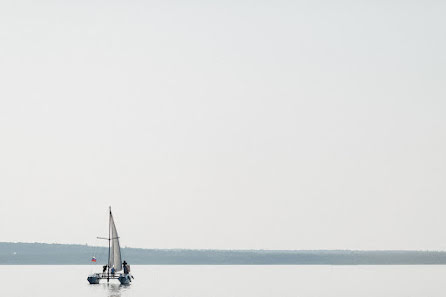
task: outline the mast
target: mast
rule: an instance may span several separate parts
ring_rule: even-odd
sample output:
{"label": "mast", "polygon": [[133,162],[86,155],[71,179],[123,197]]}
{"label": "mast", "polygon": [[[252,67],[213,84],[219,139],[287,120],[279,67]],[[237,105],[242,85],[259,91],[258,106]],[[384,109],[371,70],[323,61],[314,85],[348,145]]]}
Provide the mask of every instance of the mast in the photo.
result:
{"label": "mast", "polygon": [[108,260],[107,265],[108,269],[107,278],[107,282],[109,282],[110,270],[110,247],[111,241],[110,226],[111,210],[111,206],[109,206],[109,228],[108,245]]}

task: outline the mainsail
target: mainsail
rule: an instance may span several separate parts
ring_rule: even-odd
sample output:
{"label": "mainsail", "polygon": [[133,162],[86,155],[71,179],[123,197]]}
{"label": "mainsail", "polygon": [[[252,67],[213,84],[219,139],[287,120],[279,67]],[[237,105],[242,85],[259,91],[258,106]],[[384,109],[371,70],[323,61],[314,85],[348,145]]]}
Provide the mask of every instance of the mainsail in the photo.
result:
{"label": "mainsail", "polygon": [[110,218],[109,225],[110,231],[109,229],[110,235],[111,245],[109,259],[109,264],[110,270],[113,266],[115,270],[116,271],[121,271],[122,269],[121,253],[120,248],[119,239],[115,224],[113,218],[112,214],[110,209]]}

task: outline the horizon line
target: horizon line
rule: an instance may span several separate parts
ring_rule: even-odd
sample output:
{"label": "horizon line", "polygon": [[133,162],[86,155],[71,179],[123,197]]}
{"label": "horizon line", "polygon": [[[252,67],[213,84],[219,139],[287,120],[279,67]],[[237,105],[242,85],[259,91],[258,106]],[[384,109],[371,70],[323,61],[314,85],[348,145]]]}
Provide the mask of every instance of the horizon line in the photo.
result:
{"label": "horizon line", "polygon": [[[235,248],[231,249],[225,248],[162,248],[158,247],[154,248],[144,248],[138,247],[124,246],[123,249],[132,249],[155,250],[186,250],[209,251],[341,251],[364,252],[446,252],[446,250],[420,249],[351,249],[347,248],[325,249],[269,249],[263,248],[259,249],[247,248]],[[0,244],[4,243],[9,244],[35,244],[58,245],[87,246],[92,247],[107,248],[107,246],[95,245],[91,245],[87,243],[72,243],[44,242],[8,241],[0,241]]]}

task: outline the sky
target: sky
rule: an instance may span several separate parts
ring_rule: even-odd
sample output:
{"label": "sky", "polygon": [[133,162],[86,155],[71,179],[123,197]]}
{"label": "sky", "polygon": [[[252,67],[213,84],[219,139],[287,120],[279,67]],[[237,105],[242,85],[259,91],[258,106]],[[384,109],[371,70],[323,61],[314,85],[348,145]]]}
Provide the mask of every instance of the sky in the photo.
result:
{"label": "sky", "polygon": [[122,246],[149,248],[254,249],[417,249],[446,250],[446,116],[446,3],[442,1],[134,1],[0,1],[0,241],[104,244],[95,237],[108,235],[107,207],[112,207]]}

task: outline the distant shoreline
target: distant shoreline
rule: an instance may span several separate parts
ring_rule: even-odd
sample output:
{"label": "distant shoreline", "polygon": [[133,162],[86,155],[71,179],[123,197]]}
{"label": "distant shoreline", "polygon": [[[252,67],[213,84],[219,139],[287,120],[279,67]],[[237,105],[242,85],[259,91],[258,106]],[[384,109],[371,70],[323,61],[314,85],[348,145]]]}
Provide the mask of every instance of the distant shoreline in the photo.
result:
{"label": "distant shoreline", "polygon": [[[156,249],[122,248],[123,259],[134,265],[263,265],[442,265],[446,264],[446,251],[441,251],[380,250],[374,251],[346,250],[231,250],[191,249]],[[0,265],[92,265],[91,259],[94,255],[97,259],[97,264],[106,263],[107,255],[107,247],[102,247],[74,244],[21,243],[0,242]]]}

